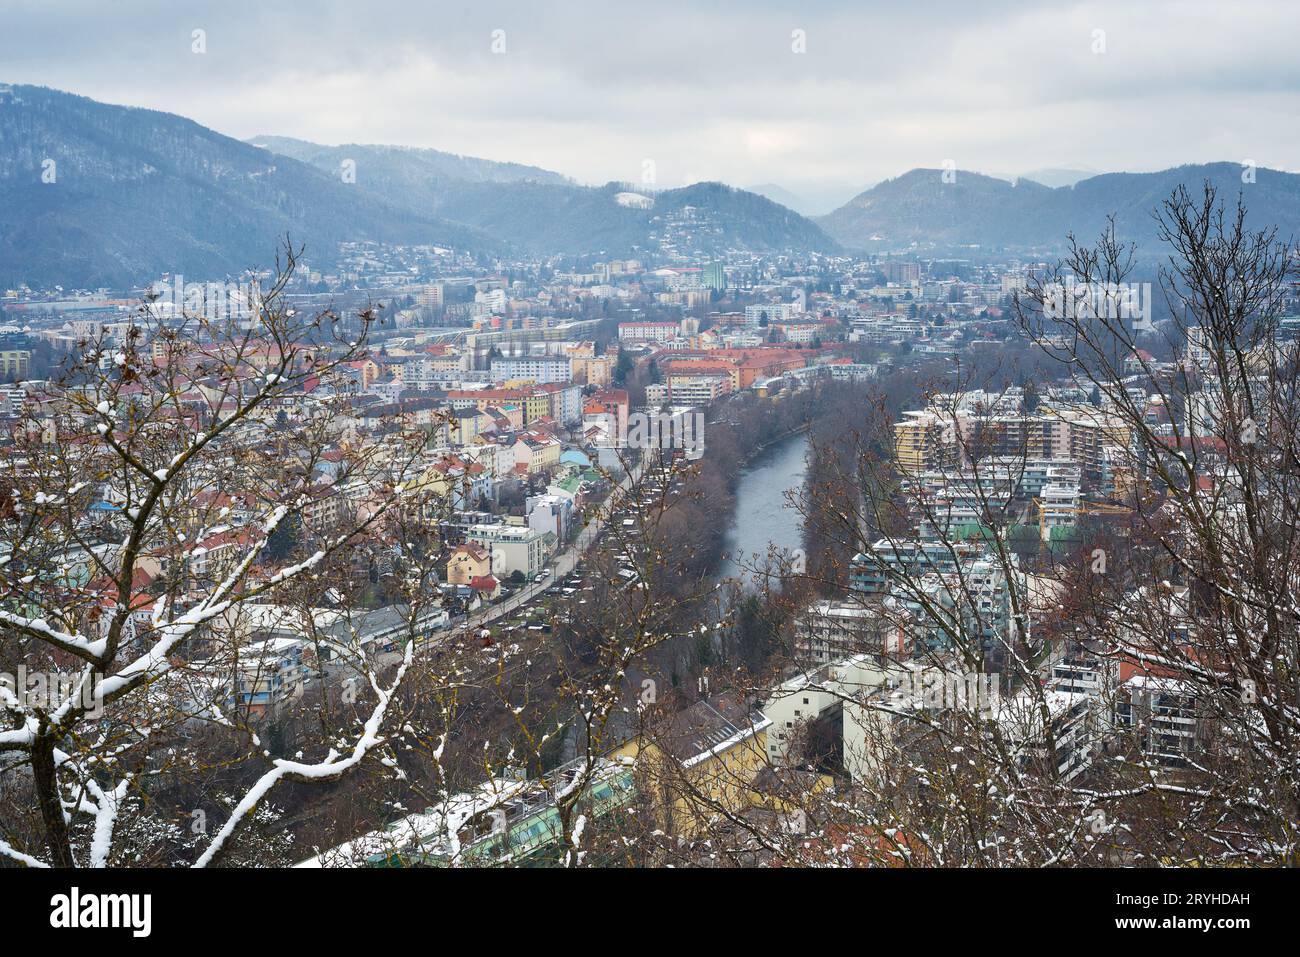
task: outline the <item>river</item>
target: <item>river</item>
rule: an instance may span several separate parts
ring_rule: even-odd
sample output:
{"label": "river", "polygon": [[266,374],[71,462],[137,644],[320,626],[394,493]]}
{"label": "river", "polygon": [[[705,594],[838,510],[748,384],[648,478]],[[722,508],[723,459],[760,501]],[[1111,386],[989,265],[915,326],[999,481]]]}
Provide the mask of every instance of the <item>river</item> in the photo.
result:
{"label": "river", "polygon": [[765,564],[772,548],[788,554],[802,547],[802,516],[790,503],[786,492],[792,489],[801,494],[806,471],[807,433],[800,433],[782,440],[758,454],[744,469],[737,487],[735,513],[725,541],[727,557],[720,571],[720,578],[743,577],[748,589],[753,589],[761,576],[755,576],[754,568]]}

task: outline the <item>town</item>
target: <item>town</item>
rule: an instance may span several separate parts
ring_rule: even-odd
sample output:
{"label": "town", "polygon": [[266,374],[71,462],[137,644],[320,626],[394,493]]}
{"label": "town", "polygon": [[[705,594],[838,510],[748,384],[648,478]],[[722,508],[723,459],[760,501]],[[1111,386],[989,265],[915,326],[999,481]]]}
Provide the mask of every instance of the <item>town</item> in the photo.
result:
{"label": "town", "polygon": [[[496,773],[430,808],[313,856],[309,864],[549,860],[566,848],[558,803],[591,807],[592,827],[647,799],[660,832],[696,840],[723,822],[732,853],[756,862],[774,854],[763,833],[806,836],[809,796],[907,786],[885,770],[899,754],[928,754],[936,725],[993,722],[1013,757],[1006,773],[1045,763],[1062,787],[1088,780],[1119,750],[1175,782],[1223,742],[1203,696],[1138,650],[1118,651],[1062,614],[1077,586],[1061,569],[1080,558],[1100,577],[1137,543],[1154,484],[1138,429],[1176,458],[1194,449],[1193,488],[1231,489],[1223,394],[1206,337],[1194,326],[1167,356],[1136,347],[1116,362],[1114,392],[1087,375],[1036,375],[944,393],[920,387],[948,365],[1019,360],[1029,347],[1066,348],[1060,329],[1040,334],[1016,320],[1036,292],[1041,316],[1060,318],[1043,262],[737,255],[713,260],[691,251],[689,223],[677,223],[651,261],[495,262],[489,271],[437,249],[344,248],[341,270],[323,274],[296,260],[292,272],[201,283],[166,275],[144,291],[7,290],[0,301],[13,515],[43,503],[19,491],[44,472],[30,458],[94,430],[130,466],[132,444],[156,428],[184,447],[202,442],[214,453],[159,515],[169,532],[158,539],[137,524],[143,488],[99,462],[100,481],[78,481],[59,504],[69,535],[54,576],[38,573],[31,541],[9,546],[8,567],[32,567],[49,606],[112,643],[118,663],[130,663],[164,622],[204,612],[216,590],[239,578],[273,594],[284,562],[363,538],[336,580],[274,602],[251,596],[218,615],[203,615],[170,706],[193,716],[206,710],[257,735],[286,725],[316,695],[356,702],[356,683],[464,647],[460,677],[530,655],[569,632],[606,623],[591,607],[659,591],[646,563],[660,546],[646,530],[647,499],[685,500],[735,404],[784,407],[840,389],[865,407],[869,390],[888,377],[912,382],[883,438],[889,457],[836,491],[861,497],[839,574],[786,567],[760,613],[773,640],[740,680],[711,665],[728,644],[686,656],[696,693],[674,689],[671,705],[615,689],[596,749],[577,747],[569,728],[563,747],[501,763]],[[1115,575],[1121,600],[1155,605],[1190,647],[1199,620],[1190,588]],[[1292,351],[1300,319],[1290,313],[1246,356],[1250,381],[1261,383]],[[855,855],[887,862],[929,858],[906,830],[873,828]],[[691,610],[733,635],[759,602],[742,586],[734,606]],[[106,552],[138,538],[129,587],[103,573]],[[229,480],[253,453],[282,463],[243,489]],[[263,538],[267,506],[289,488],[284,522]],[[1080,809],[1089,841],[1111,830],[1101,809]],[[1133,859],[1124,839],[1087,849],[1110,861]],[[1187,375],[1198,384],[1175,409],[1166,396]],[[665,676],[642,664],[646,688]]]}
{"label": "town", "polygon": [[[631,916],[639,905],[715,898],[659,894],[725,874],[743,892],[802,901],[812,879],[872,901],[874,924],[932,946],[1163,930],[1228,933],[1282,924],[1277,879],[1300,862],[1300,175],[1295,167],[1293,9],[1279,3],[897,4],[488,3],[65,2],[0,6],[0,897],[13,931],[182,945],[252,933],[271,946],[385,947],[392,932],[510,937],[502,915],[528,881],[528,929],[672,932],[673,918]],[[774,922],[764,911],[744,928],[737,904],[698,922],[720,947],[742,949]]]}

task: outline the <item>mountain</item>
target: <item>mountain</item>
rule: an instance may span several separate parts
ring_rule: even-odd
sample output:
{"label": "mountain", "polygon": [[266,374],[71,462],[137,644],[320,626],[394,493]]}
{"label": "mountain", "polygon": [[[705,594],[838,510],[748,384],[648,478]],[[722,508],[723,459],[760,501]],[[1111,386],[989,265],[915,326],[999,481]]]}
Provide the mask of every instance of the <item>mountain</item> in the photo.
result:
{"label": "mountain", "polygon": [[269,135],[244,143],[172,114],[103,103],[39,86],[0,87],[0,284],[2,289],[24,282],[35,287],[136,287],[167,273],[212,280],[270,264],[287,234],[315,267],[334,265],[340,243],[354,241],[448,246],[477,255],[535,254],[621,254],[670,248],[685,251],[835,249],[835,244],[812,222],[761,196],[712,183],[643,195],[623,187],[583,187],[552,171],[422,149],[387,146],[326,146]]}
{"label": "mountain", "polygon": [[867,190],[836,211],[816,220],[833,238],[852,248],[901,249],[916,243],[936,247],[980,246],[1016,250],[1035,249],[1060,251],[1071,231],[1083,241],[1092,241],[1105,227],[1108,214],[1115,214],[1117,234],[1125,242],[1136,242],[1142,255],[1159,254],[1153,211],[1180,183],[1198,193],[1207,180],[1218,188],[1220,199],[1231,205],[1240,193],[1247,207],[1247,223],[1254,228],[1276,225],[1284,236],[1300,231],[1300,175],[1264,169],[1257,170],[1255,183],[1242,184],[1242,167],[1234,162],[1184,166],[1154,173],[1108,173],[1086,178],[1070,186],[1051,188],[1022,178],[1013,184],[988,176],[958,170],[954,182],[944,183],[940,169],[917,169]]}
{"label": "mountain", "polygon": [[1046,206],[1051,189],[1027,181],[1014,186],[1001,179],[958,170],[952,183],[943,182],[943,171],[917,169],[865,191],[834,212],[820,218],[819,223],[832,237],[849,246],[883,245],[892,248],[915,242],[958,244],[1018,241],[1035,242],[1017,229],[1021,222]]}
{"label": "mountain", "polygon": [[14,86],[0,103],[0,289],[24,281],[39,288],[57,284],[72,288],[139,285],[168,272],[210,279],[268,265],[287,234],[313,264],[329,264],[340,242],[354,240],[446,245],[475,251],[494,252],[499,244],[474,229],[442,220],[425,210],[390,204],[377,194],[326,174],[312,165],[229,138],[182,117],[156,111],[103,104],[87,98],[40,87]]}
{"label": "mountain", "polygon": [[[432,150],[393,146],[326,146],[279,137],[261,136],[249,141],[311,164],[323,172],[337,176],[345,160],[354,162],[357,184],[394,205],[431,212],[445,219],[470,225],[523,252],[535,254],[632,254],[658,248],[667,228],[681,235],[692,249],[717,253],[729,247],[757,250],[832,250],[836,244],[808,219],[757,193],[706,182],[674,190],[652,191],[612,183],[602,187],[583,186],[542,168],[463,157]],[[695,220],[687,220],[687,207],[693,207]]]}
{"label": "mountain", "polygon": [[349,160],[354,164],[357,184],[383,197],[392,204],[422,209],[434,209],[452,192],[465,184],[530,182],[566,186],[573,184],[566,176],[537,167],[463,156],[431,149],[398,146],[349,144],[340,146],[325,146],[298,139],[266,135],[246,141],[274,153],[308,163],[329,174],[337,176]]}
{"label": "mountain", "polygon": [[613,183],[601,187],[557,186],[534,183],[465,185],[436,209],[442,216],[474,226],[525,251],[537,254],[557,253],[619,255],[641,254],[670,245],[679,251],[712,254],[738,248],[756,251],[807,250],[831,251],[836,245],[821,229],[802,216],[762,196],[716,183],[700,183],[671,190],[647,191]]}

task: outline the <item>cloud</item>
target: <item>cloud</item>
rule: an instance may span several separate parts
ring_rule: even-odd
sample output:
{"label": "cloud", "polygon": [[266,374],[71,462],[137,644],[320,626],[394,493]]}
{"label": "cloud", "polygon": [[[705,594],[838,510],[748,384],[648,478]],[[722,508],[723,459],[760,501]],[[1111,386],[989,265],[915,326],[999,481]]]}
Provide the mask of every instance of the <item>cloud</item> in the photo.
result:
{"label": "cloud", "polygon": [[[299,4],[75,0],[57,5],[17,0],[8,4],[0,44],[0,80],[46,84],[101,99],[181,113],[229,135],[282,134],[325,142],[401,143],[546,166],[589,182],[638,178],[643,159],[655,159],[662,186],[702,176],[737,183],[868,182],[952,158],[961,168],[1007,172],[1077,163],[1100,169],[1151,169],[1188,162],[1245,159],[1293,169],[1299,149],[1300,64],[1292,54],[1300,8],[1289,2],[958,3],[766,2],[478,2],[471,4],[352,0]],[[205,30],[206,54],[191,53],[193,30]],[[794,30],[806,37],[806,53],[792,51]]]}

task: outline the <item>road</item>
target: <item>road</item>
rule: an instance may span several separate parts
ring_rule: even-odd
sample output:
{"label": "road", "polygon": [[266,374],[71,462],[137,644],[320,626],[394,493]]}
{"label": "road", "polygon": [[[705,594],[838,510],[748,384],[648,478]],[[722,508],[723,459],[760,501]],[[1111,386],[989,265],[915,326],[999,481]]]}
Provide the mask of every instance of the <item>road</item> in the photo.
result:
{"label": "road", "polygon": [[555,557],[551,565],[551,575],[541,583],[529,582],[524,588],[506,600],[470,617],[466,627],[479,627],[500,619],[533,600],[557,581],[567,576],[605,529],[609,516],[618,506],[618,500],[641,478],[650,456],[644,454],[637,465],[623,478],[600,508],[597,517],[589,523],[572,543]]}

